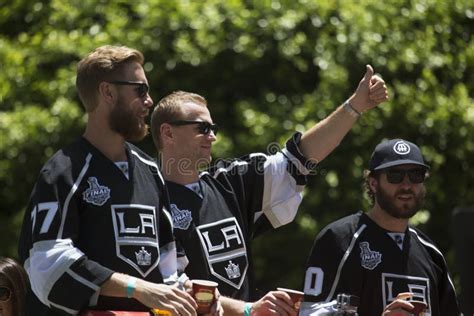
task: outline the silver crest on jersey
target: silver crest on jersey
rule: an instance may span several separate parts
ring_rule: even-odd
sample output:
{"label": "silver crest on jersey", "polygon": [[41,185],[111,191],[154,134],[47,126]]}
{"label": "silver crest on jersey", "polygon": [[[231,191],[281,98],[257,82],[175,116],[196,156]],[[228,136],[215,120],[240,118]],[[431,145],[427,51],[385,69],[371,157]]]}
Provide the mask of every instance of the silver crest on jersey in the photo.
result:
{"label": "silver crest on jersey", "polygon": [[377,265],[381,263],[382,258],[382,254],[376,251],[372,251],[368,242],[360,242],[359,244],[361,251],[360,255],[361,259],[361,265],[365,268],[371,270],[378,266]]}
{"label": "silver crest on jersey", "polygon": [[110,194],[111,190],[106,186],[100,185],[96,177],[88,177],[87,181],[89,185],[89,188],[83,192],[83,200],[87,202],[95,205],[100,206],[104,205],[109,198],[110,198]]}
{"label": "silver crest on jersey", "polygon": [[185,209],[181,210],[174,204],[170,204],[171,213],[173,221],[173,228],[184,230],[188,229],[192,221],[192,215],[190,211]]}
{"label": "silver crest on jersey", "polygon": [[143,266],[147,266],[151,265],[151,253],[147,251],[146,251],[144,247],[141,247],[140,251],[139,252],[135,252],[137,263],[139,265]]}
{"label": "silver crest on jersey", "polygon": [[226,267],[225,268],[227,274],[229,278],[229,279],[233,279],[237,278],[241,276],[240,269],[239,265],[234,264],[230,259],[229,261],[229,265]]}

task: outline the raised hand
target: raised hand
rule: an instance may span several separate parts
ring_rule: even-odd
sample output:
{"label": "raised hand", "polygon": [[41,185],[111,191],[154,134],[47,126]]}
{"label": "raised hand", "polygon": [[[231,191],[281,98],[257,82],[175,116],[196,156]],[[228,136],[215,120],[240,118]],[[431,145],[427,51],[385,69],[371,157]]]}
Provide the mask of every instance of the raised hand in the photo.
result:
{"label": "raised hand", "polygon": [[387,100],[388,100],[388,93],[387,88],[383,79],[379,75],[374,75],[374,71],[371,65],[366,65],[366,72],[360,82],[355,92],[349,100],[351,105],[354,109],[360,113],[372,108]]}

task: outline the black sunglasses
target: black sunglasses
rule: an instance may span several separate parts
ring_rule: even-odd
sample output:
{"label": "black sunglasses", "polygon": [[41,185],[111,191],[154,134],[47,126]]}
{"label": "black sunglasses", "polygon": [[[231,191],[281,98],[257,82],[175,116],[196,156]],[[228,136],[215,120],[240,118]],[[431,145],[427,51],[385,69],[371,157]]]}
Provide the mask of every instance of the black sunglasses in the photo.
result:
{"label": "black sunglasses", "polygon": [[387,177],[387,181],[392,184],[397,184],[401,183],[404,179],[406,174],[408,175],[409,181],[416,184],[423,183],[426,177],[426,171],[424,168],[404,169],[390,168],[384,171]]}
{"label": "black sunglasses", "polygon": [[138,81],[106,81],[109,83],[119,85],[135,85],[137,86],[136,90],[140,98],[143,98],[148,94],[149,90],[149,86],[145,83]]}
{"label": "black sunglasses", "polygon": [[207,135],[208,134],[212,131],[213,131],[214,135],[217,135],[219,129],[217,125],[216,124],[212,124],[208,122],[202,121],[182,120],[176,120],[178,121],[167,122],[171,125],[179,126],[196,124],[197,126],[198,124],[198,132],[201,134]]}
{"label": "black sunglasses", "polygon": [[2,302],[8,301],[11,297],[11,291],[8,287],[2,286],[0,286],[0,301],[4,301]]}

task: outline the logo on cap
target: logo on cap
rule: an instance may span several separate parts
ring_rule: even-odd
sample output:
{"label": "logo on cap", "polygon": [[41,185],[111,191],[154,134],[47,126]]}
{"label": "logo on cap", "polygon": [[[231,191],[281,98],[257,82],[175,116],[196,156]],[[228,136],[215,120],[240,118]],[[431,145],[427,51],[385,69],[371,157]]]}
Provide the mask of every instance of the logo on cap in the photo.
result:
{"label": "logo on cap", "polygon": [[397,141],[393,147],[395,153],[402,155],[406,155],[410,153],[411,148],[410,147],[406,142],[402,141]]}

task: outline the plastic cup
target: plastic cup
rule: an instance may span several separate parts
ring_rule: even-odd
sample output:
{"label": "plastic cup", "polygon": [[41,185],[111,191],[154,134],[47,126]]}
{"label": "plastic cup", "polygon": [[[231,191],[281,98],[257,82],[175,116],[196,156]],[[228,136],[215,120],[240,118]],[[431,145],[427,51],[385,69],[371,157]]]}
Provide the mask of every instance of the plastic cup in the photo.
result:
{"label": "plastic cup", "polygon": [[284,288],[280,288],[280,287],[276,290],[286,292],[290,297],[293,303],[293,308],[297,311],[299,311],[304,294],[303,292],[291,289]]}
{"label": "plastic cup", "polygon": [[194,297],[198,306],[197,311],[198,314],[206,314],[210,313],[211,307],[214,303],[215,299],[215,290],[218,285],[216,282],[205,280],[192,280]]}

